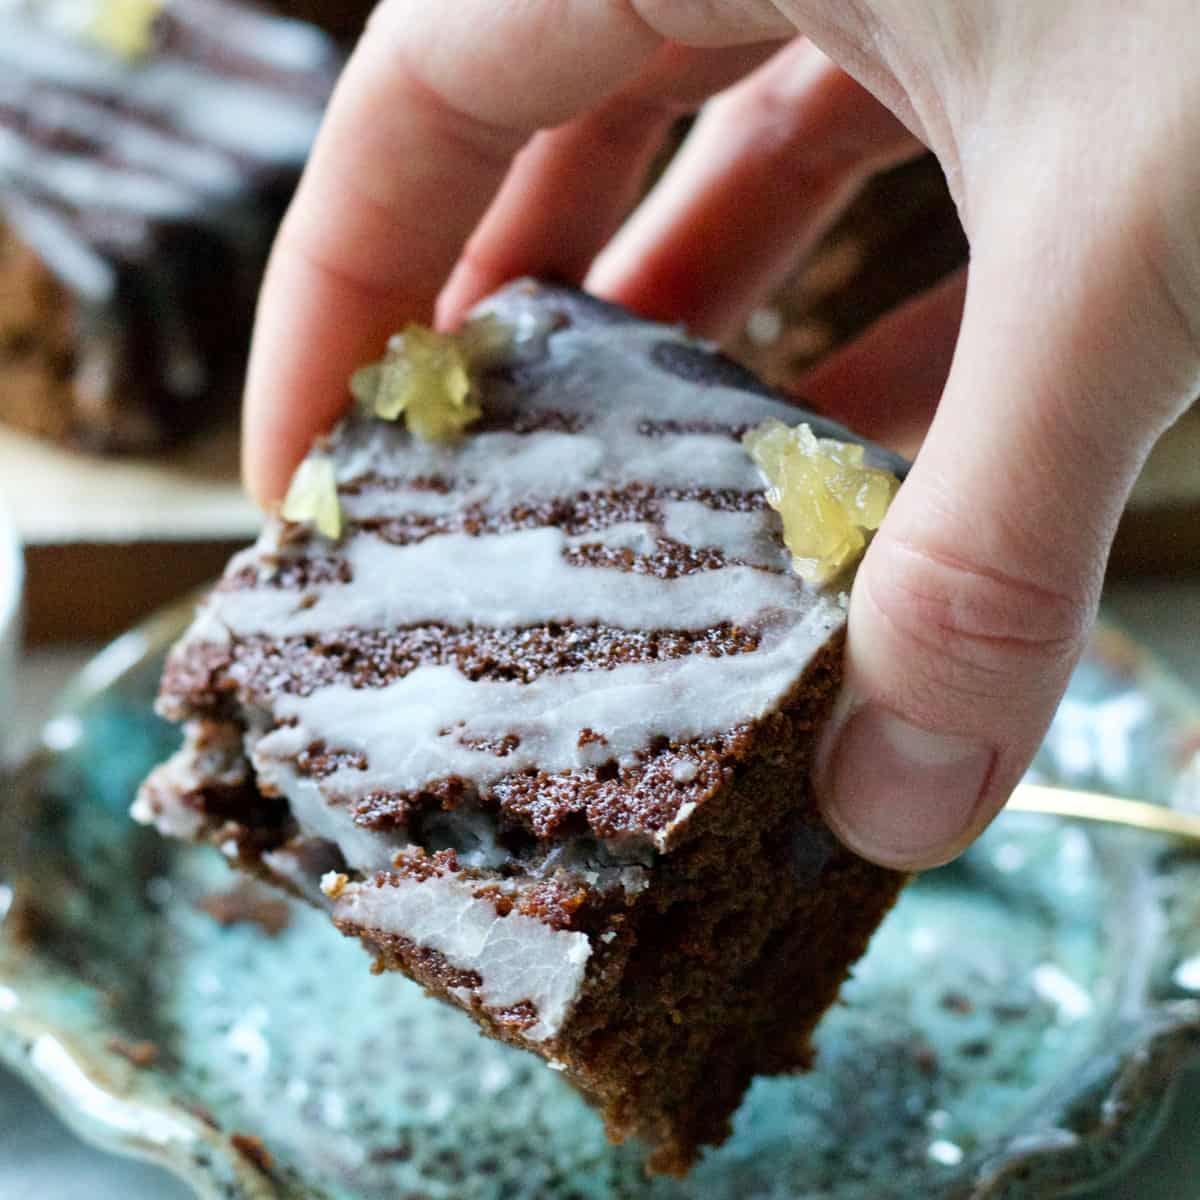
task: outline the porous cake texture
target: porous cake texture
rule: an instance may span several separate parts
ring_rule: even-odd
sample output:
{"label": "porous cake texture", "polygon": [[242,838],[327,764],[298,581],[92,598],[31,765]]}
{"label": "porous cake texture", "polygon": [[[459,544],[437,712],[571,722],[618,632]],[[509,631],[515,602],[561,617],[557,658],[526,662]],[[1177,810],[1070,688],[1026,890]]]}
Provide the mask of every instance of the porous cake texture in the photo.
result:
{"label": "porous cake texture", "polygon": [[[213,843],[232,861],[326,907],[342,932],[360,938],[382,970],[400,970],[470,1015],[487,1033],[540,1054],[598,1107],[613,1138],[644,1138],[652,1170],[683,1173],[704,1144],[719,1143],[752,1076],[807,1068],[812,1030],[897,893],[903,877],[863,861],[839,845],[819,818],[808,779],[815,737],[836,696],[846,613],[845,582],[818,589],[798,579],[741,434],[765,420],[808,421],[821,436],[853,436],[780,399],[701,342],[567,290],[518,282],[482,306],[510,335],[478,382],[479,421],[451,446],[421,441],[396,424],[353,413],[309,459],[332,465],[343,526],[337,539],[275,519],[254,547],[237,556],[166,665],[160,711],[186,726],[185,746],[143,786],[134,815],[168,834]],[[871,448],[868,461],[898,472],[901,462]]]}
{"label": "porous cake texture", "polygon": [[254,300],[271,239],[309,148],[342,59],[334,41],[313,26],[273,15],[241,0],[169,0],[141,5],[115,0],[0,0],[0,421],[93,450],[143,450],[176,441],[232,407],[240,389]]}

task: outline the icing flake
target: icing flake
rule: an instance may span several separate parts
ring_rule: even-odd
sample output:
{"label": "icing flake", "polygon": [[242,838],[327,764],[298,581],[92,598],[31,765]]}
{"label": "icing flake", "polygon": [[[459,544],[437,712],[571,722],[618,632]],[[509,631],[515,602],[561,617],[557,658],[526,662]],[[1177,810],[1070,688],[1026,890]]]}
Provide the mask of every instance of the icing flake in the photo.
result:
{"label": "icing flake", "polygon": [[501,1010],[527,1001],[537,1009],[538,1020],[522,1034],[529,1041],[540,1042],[556,1036],[578,997],[592,949],[584,933],[558,930],[514,910],[501,917],[490,900],[473,895],[477,885],[445,874],[421,880],[406,876],[391,876],[387,881],[347,885],[335,902],[334,918],[400,936],[440,952],[455,969],[477,973],[481,981],[477,988],[455,988],[464,1006],[475,998],[487,1009]]}

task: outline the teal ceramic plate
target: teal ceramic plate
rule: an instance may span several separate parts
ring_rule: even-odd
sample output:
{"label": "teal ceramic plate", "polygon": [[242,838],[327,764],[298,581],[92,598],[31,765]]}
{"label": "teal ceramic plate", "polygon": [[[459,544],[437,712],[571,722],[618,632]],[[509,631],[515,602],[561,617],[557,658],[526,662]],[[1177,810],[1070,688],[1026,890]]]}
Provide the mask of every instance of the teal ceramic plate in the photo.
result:
{"label": "teal ceramic plate", "polygon": [[[1062,1196],[1125,1165],[1153,1135],[1175,1078],[1200,1047],[1200,861],[1136,831],[1088,829],[1040,817],[1006,814],[961,862],[922,877],[904,895],[819,1034],[819,1068],[807,1077],[758,1081],[739,1112],[734,1137],[682,1182],[644,1179],[635,1147],[608,1147],[597,1119],[541,1061],[479,1038],[470,1022],[395,977],[372,977],[365,954],[315,913],[295,907],[274,936],[255,923],[219,924],[208,911],[240,907],[224,895],[235,882],[216,853],[164,844],[125,817],[134,785],[174,741],[149,708],[163,649],[183,618],[175,612],[118,641],[86,670],[45,732],[45,748],[7,791],[0,822],[0,1054],[88,1139],[164,1163],[209,1197],[304,1200],[868,1200]],[[1102,632],[1076,676],[1035,769],[1041,779],[1200,809],[1200,721],[1190,699],[1124,638]]]}

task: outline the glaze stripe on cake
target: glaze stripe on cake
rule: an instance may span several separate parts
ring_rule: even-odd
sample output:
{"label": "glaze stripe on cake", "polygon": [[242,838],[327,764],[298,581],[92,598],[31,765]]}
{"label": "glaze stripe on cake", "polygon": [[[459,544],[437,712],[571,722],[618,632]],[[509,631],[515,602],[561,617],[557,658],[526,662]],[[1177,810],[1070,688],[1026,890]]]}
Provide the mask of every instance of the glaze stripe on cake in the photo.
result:
{"label": "glaze stripe on cake", "polygon": [[[783,700],[808,661],[845,623],[844,594],[807,587],[790,573],[776,515],[762,504],[762,481],[735,432],[768,417],[798,417],[781,402],[720,382],[702,389],[672,368],[694,343],[667,327],[553,321],[517,287],[485,309],[523,332],[510,359],[484,381],[485,429],[450,447],[415,440],[397,425],[356,417],[345,422],[322,452],[334,462],[347,529],[337,545],[277,523],[231,564],[224,583],[202,610],[179,656],[180,669],[217,658],[263,716],[246,741],[256,773],[312,813],[314,798],[354,820],[388,811],[396,827],[449,782],[543,835],[553,830],[523,780],[553,781],[604,769],[639,779],[663,755],[676,775],[675,803],[643,818],[642,836],[660,850],[679,832],[678,814],[715,783],[688,754],[758,720]],[[344,827],[337,838],[351,867],[378,867],[395,848],[374,854]],[[601,836],[638,833],[637,815],[589,814]],[[487,668],[498,652],[505,663],[519,662],[520,636],[539,646],[532,669]],[[313,745],[342,756],[331,769],[295,769]],[[462,656],[482,641],[495,649],[465,674]],[[597,634],[604,649],[590,655],[575,648]],[[166,711],[186,716],[187,704],[167,694]],[[338,646],[354,643],[359,652],[339,657]]]}

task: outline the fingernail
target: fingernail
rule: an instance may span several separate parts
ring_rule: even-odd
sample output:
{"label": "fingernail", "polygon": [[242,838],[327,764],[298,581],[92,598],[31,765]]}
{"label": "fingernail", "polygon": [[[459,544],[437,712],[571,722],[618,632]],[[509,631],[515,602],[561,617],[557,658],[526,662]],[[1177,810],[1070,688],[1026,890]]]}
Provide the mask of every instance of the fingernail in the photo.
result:
{"label": "fingernail", "polygon": [[826,819],[839,839],[865,857],[885,865],[908,869],[939,865],[961,850],[973,825],[996,760],[996,749],[977,738],[936,733],[914,725],[879,705],[868,702],[835,715],[819,749],[815,781]]}

